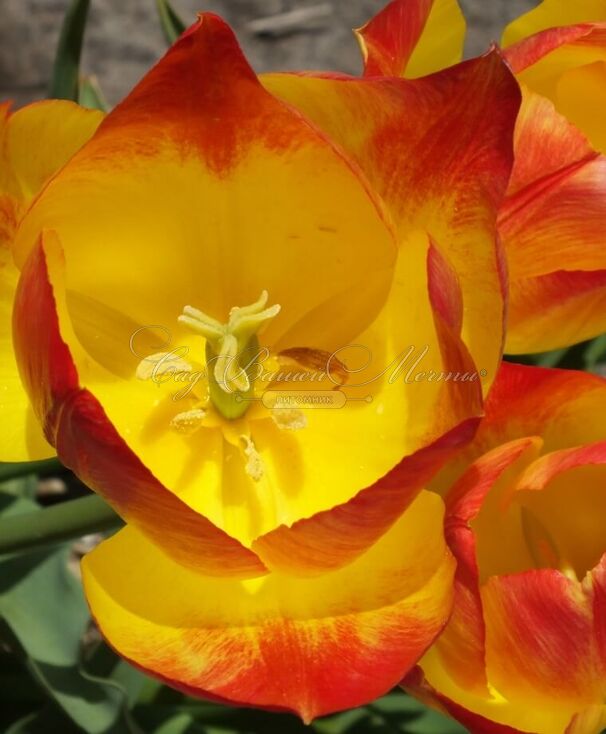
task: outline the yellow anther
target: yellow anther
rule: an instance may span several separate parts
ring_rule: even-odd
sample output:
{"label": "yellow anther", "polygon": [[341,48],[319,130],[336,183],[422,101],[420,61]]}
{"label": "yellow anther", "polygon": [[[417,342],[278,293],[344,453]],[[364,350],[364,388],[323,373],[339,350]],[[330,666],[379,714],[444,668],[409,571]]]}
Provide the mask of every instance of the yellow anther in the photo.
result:
{"label": "yellow anther", "polygon": [[199,429],[203,424],[207,414],[205,410],[199,408],[182,412],[174,416],[170,423],[171,427],[180,433],[190,435]]}
{"label": "yellow anther", "polygon": [[248,436],[242,434],[241,439],[244,454],[247,460],[245,466],[246,473],[256,482],[260,481],[264,474],[264,465],[262,459],[253,442]]}
{"label": "yellow anther", "polygon": [[274,408],[271,413],[273,421],[281,430],[301,430],[307,426],[307,417],[301,410],[288,408]]}

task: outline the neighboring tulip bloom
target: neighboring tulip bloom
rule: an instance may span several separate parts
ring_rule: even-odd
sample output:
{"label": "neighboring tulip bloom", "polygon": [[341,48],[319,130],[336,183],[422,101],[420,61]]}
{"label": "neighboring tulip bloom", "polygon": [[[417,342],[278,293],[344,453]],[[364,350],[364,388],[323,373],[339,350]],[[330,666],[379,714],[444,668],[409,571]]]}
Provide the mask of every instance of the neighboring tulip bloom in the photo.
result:
{"label": "neighboring tulip bloom", "polygon": [[[602,0],[544,0],[540,6],[511,24],[505,34],[506,56],[523,88],[523,103],[516,131],[515,164],[507,198],[500,214],[499,226],[507,258],[510,286],[510,299],[506,351],[512,353],[536,352],[566,346],[606,331],[606,108],[606,3]],[[361,30],[366,75],[418,76],[420,66],[427,71],[442,68],[462,50],[461,18],[455,0],[394,0]],[[443,53],[433,53],[429,66],[427,50],[433,51],[444,38]]]}
{"label": "neighboring tulip bloom", "polygon": [[0,409],[6,427],[2,434],[2,461],[23,461],[41,459],[53,455],[54,451],[44,438],[20,379],[13,351],[11,322],[13,301],[19,273],[13,262],[12,245],[18,223],[31,199],[40,191],[44,184],[92,135],[102,118],[102,113],[82,108],[70,102],[53,100],[31,104],[11,114],[9,104],[0,105]]}
{"label": "neighboring tulip bloom", "polygon": [[506,349],[511,352],[539,351],[568,345],[606,332],[606,130],[606,4],[601,0],[545,0],[538,8],[514,22],[505,33],[505,44],[520,41],[506,50],[507,57],[523,88],[523,103],[516,131],[516,161],[508,196],[500,216],[500,227],[507,253],[510,272],[511,306]]}
{"label": "neighboring tulip bloom", "polygon": [[606,725],[606,471],[606,381],[597,376],[569,371],[540,369],[504,364],[487,402],[486,415],[473,442],[440,476],[436,483],[441,490],[449,485],[449,477],[458,477],[446,497],[446,532],[448,544],[458,560],[454,613],[442,636],[403,684],[420,697],[450,713],[474,734],[512,734],[517,731],[538,734],[599,734]]}
{"label": "neighboring tulip bloom", "polygon": [[[22,272],[14,313],[15,342],[23,378],[46,435],[62,459],[125,518],[129,526],[84,559],[85,591],[103,634],[124,657],[175,687],[219,700],[296,711],[306,719],[371,700],[393,686],[436,638],[450,612],[454,563],[443,541],[441,499],[420,489],[454,451],[471,438],[482,411],[482,384],[489,386],[501,356],[504,306],[495,217],[511,170],[513,128],[519,105],[517,84],[497,53],[416,82],[274,75],[258,82],[230,30],[218,17],[205,13],[101,126],[92,139],[48,185],[31,206],[18,231],[14,250]],[[295,389],[334,408],[301,410]],[[278,97],[303,96],[312,109]],[[297,385],[297,374],[319,379]]]}

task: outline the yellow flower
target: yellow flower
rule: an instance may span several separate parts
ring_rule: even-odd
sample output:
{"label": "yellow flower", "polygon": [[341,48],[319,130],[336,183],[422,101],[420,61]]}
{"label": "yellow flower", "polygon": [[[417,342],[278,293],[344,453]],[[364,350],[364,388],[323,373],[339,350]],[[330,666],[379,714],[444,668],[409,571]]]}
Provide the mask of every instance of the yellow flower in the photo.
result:
{"label": "yellow flower", "polygon": [[511,169],[513,127],[520,101],[516,83],[497,52],[420,81],[278,74],[256,78],[224,21],[205,13],[102,124],[92,138],[43,188],[21,221],[12,247],[21,275],[14,305],[15,346],[24,383],[46,436],[62,460],[124,517],[129,526],[86,557],[83,580],[93,613],[110,643],[134,664],[189,692],[232,702],[298,711],[305,719],[372,700],[395,684],[429,645],[446,622],[452,598],[453,561],[443,542],[441,499],[420,490],[438,468],[473,434],[503,349],[503,270],[496,241],[496,216]]}

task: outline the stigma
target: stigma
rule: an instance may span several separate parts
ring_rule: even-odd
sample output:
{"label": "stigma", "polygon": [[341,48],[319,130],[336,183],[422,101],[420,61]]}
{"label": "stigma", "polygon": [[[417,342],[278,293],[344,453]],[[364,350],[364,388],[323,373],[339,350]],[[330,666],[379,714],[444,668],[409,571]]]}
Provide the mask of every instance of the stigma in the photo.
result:
{"label": "stigma", "polygon": [[252,364],[259,347],[258,334],[277,316],[281,309],[279,304],[267,307],[269,297],[267,291],[263,291],[257,301],[249,305],[231,308],[227,323],[222,323],[192,306],[186,306],[177,320],[206,340],[206,358],[210,398],[215,408],[227,419],[235,419],[241,417],[247,410],[254,393],[254,377],[247,368],[247,364]]}

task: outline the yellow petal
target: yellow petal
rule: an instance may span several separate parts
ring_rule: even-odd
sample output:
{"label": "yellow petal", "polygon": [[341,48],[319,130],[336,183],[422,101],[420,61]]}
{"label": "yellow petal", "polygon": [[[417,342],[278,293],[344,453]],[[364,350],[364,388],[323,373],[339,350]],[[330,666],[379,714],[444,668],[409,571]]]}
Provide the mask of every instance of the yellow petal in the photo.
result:
{"label": "yellow petal", "polygon": [[[275,95],[295,106],[322,128],[357,161],[390,208],[402,244],[418,229],[429,233],[443,251],[459,279],[465,306],[462,328],[463,339],[478,367],[493,375],[501,355],[502,331],[498,326],[503,314],[499,252],[495,242],[494,219],[511,171],[513,126],[519,107],[519,90],[502,59],[496,52],[422,80],[332,79],[280,74],[263,75],[263,83]],[[461,133],[453,138],[453,128]]]}
{"label": "yellow petal", "polygon": [[44,458],[54,455],[54,450],[47,442],[29,404],[29,400],[22,386],[13,352],[12,335],[12,306],[18,275],[12,256],[11,247],[18,221],[29,199],[38,193],[47,180],[88,140],[102,119],[102,113],[84,109],[71,102],[54,100],[35,103],[22,108],[13,114],[8,114],[8,107],[3,107],[0,128],[0,146],[2,153],[0,184],[0,407],[3,418],[0,434],[0,461],[24,461]]}
{"label": "yellow petal", "polygon": [[598,61],[591,64],[571,69],[563,74],[559,80],[557,88],[557,106],[560,112],[578,127],[588,138],[593,147],[602,153],[606,153],[606,61]]}
{"label": "yellow petal", "polygon": [[[524,41],[508,49],[505,54],[519,81],[530,89],[550,99],[559,111],[559,98],[558,89],[563,76],[572,70],[606,61],[606,34],[602,26],[581,25],[564,28],[559,31],[547,31]],[[599,107],[602,93],[593,103]]]}
{"label": "yellow petal", "polygon": [[24,200],[28,200],[39,192],[46,181],[59,170],[94,133],[104,116],[102,112],[81,107],[73,102],[62,100],[47,100],[28,105],[18,110],[10,116],[7,130],[6,145],[7,162],[11,167],[19,184],[21,196]]}
{"label": "yellow petal", "polygon": [[[116,109],[110,113],[98,133],[45,190],[23,221],[15,248],[19,264],[44,228],[57,230],[65,250],[69,288],[118,311],[140,325],[159,324],[172,331],[185,305],[191,305],[223,323],[231,307],[253,302],[264,289],[283,310],[263,335],[270,344],[310,311],[357,284],[360,296],[350,305],[360,318],[379,309],[388,289],[395,252],[392,235],[378,199],[357,169],[318,131],[262,89],[227,25],[208,13],[189,31]],[[376,273],[385,273],[382,292],[368,294],[361,285]],[[325,320],[339,323],[340,309],[322,313]],[[129,333],[120,334],[127,358]]]}
{"label": "yellow petal", "polygon": [[543,0],[536,8],[514,20],[506,29],[503,36],[503,45],[508,46],[543,30],[551,28],[581,23],[606,21],[606,0]]}
{"label": "yellow petal", "polygon": [[11,261],[7,261],[7,253],[0,243],[0,256],[4,255],[4,262],[0,262],[0,414],[2,418],[0,432],[0,461],[5,462],[31,461],[54,456],[55,450],[46,442],[41,428],[34,414],[20,378],[13,350],[12,329],[12,308],[18,273]]}
{"label": "yellow petal", "polygon": [[349,566],[314,579],[303,580],[277,574],[247,581],[218,580],[190,572],[167,558],[130,526],[89,554],[83,562],[83,578],[89,604],[103,634],[119,653],[156,677],[191,694],[217,698],[234,703],[296,711],[307,721],[321,714],[366,703],[389,689],[407,672],[441,628],[450,610],[453,563],[443,541],[441,499],[424,492],[391,530],[373,548]]}
{"label": "yellow petal", "polygon": [[466,22],[457,0],[434,0],[431,11],[423,32],[406,68],[406,77],[411,78],[421,77],[449,67],[459,62],[463,55],[463,47],[466,30]]}
{"label": "yellow petal", "polygon": [[361,28],[355,31],[363,55],[365,76],[385,76],[414,78],[427,75],[457,63],[462,57],[465,32],[465,19],[456,0],[393,0]]}

